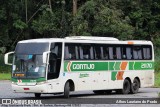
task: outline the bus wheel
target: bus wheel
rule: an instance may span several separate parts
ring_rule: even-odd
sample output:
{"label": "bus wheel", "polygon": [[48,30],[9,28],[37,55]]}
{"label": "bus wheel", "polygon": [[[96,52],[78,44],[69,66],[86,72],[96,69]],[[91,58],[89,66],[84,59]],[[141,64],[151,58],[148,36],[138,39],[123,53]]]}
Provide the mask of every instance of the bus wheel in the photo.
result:
{"label": "bus wheel", "polygon": [[129,93],[133,94],[136,94],[139,90],[140,84],[138,80],[138,79],[135,78],[133,81],[133,83],[131,85],[131,92]]}
{"label": "bus wheel", "polygon": [[41,94],[42,93],[35,93],[35,97],[38,98],[40,98]]}
{"label": "bus wheel", "polygon": [[123,85],[122,94],[128,94],[129,93],[131,88],[129,87],[131,86],[129,80],[127,79],[125,79]]}
{"label": "bus wheel", "polygon": [[64,96],[65,98],[69,98],[70,90],[70,86],[69,82],[66,82],[64,89]]}

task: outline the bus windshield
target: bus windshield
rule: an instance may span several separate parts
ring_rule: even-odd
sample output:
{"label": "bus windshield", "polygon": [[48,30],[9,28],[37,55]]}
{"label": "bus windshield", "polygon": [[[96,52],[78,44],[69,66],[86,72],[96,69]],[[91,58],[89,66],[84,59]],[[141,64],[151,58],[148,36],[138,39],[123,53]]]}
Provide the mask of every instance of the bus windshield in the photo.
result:
{"label": "bus windshield", "polygon": [[16,55],[14,59],[12,70],[13,72],[12,76],[16,78],[36,78],[45,77],[45,70],[46,66],[47,65],[43,64],[42,59],[42,55]]}
{"label": "bus windshield", "polygon": [[48,51],[49,44],[47,43],[27,43],[23,44],[22,43],[18,44],[15,51],[15,55],[13,60],[12,75],[13,78],[26,78],[30,79],[33,78],[39,78],[43,77],[44,78],[46,74],[46,64],[43,63],[43,52]]}

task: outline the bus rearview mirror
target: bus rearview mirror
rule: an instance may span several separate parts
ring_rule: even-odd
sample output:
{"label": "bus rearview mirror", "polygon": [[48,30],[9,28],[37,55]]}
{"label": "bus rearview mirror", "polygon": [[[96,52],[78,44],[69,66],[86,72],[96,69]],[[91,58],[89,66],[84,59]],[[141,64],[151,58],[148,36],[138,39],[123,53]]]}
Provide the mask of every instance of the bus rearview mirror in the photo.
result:
{"label": "bus rearview mirror", "polygon": [[12,65],[12,63],[9,63],[8,59],[9,61],[9,55],[13,54],[15,52],[9,52],[7,53],[6,53],[4,57],[4,61],[6,65]]}

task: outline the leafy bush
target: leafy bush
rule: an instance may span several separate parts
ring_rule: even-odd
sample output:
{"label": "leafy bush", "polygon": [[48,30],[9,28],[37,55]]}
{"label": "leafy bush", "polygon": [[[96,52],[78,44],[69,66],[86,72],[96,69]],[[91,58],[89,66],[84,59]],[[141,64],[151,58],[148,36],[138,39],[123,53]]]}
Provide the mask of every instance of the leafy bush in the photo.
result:
{"label": "leafy bush", "polygon": [[159,72],[160,70],[160,49],[156,48],[155,49],[155,64],[154,69],[155,67],[155,72]]}
{"label": "leafy bush", "polygon": [[11,73],[0,73],[0,80],[11,80]]}
{"label": "leafy bush", "polygon": [[160,60],[155,60],[155,72],[156,72],[160,71]]}
{"label": "leafy bush", "polygon": [[[157,87],[160,87],[160,71],[159,73],[160,69],[160,55],[158,51],[156,51],[155,54],[155,67],[154,65],[155,71],[155,85],[153,86]],[[160,93],[157,95],[160,96]]]}

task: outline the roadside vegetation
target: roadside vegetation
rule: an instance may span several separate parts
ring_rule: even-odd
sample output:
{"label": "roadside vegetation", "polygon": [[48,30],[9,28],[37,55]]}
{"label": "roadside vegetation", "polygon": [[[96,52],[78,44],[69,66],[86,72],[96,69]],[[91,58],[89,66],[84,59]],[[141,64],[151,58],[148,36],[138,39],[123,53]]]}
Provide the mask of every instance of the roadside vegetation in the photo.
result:
{"label": "roadside vegetation", "polygon": [[160,72],[155,72],[155,83],[154,87],[160,87]]}
{"label": "roadside vegetation", "polygon": [[[159,58],[160,55],[158,54],[156,54],[155,61],[155,85],[153,86],[158,87],[160,87],[160,56]],[[154,52],[157,53],[159,52]]]}
{"label": "roadside vegetation", "polygon": [[11,73],[0,73],[0,80],[10,80],[11,78]]}
{"label": "roadside vegetation", "polygon": [[4,55],[0,54],[0,80],[10,80],[11,78],[11,66],[5,65],[4,62]]}

